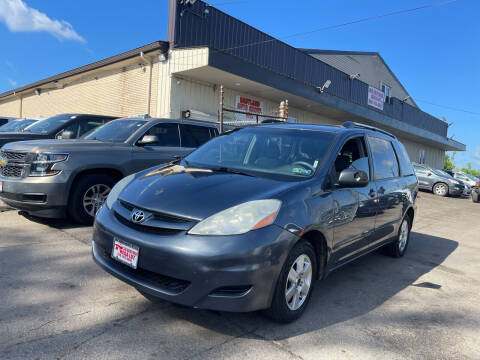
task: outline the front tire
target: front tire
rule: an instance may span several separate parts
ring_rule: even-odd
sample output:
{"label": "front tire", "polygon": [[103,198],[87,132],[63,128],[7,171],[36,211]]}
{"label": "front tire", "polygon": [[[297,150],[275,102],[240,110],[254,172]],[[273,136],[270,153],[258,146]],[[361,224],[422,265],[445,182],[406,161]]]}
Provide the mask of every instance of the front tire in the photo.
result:
{"label": "front tire", "polygon": [[89,225],[93,223],[96,213],[106,200],[107,197],[115,183],[115,180],[109,176],[101,174],[90,174],[82,177],[80,179],[74,186],[71,192],[70,203],[70,214],[75,221],[82,224]]}
{"label": "front tire", "polygon": [[446,197],[448,195],[449,191],[448,185],[444,183],[436,183],[433,188],[433,192],[434,194],[442,197]]}
{"label": "front tire", "polygon": [[314,285],[315,275],[317,272],[317,261],[315,252],[312,246],[306,241],[301,241],[291,250],[283,267],[278,280],[270,309],[267,310],[267,315],[277,322],[282,323],[289,323],[295,321],[302,315],[310,300]]}

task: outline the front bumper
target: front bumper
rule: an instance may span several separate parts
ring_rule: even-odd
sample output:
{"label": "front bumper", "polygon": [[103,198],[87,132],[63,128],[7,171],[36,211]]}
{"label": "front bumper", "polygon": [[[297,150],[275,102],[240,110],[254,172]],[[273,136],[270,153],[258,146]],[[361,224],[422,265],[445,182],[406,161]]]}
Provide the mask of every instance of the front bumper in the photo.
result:
{"label": "front bumper", "polygon": [[56,218],[64,217],[65,215],[68,202],[68,188],[67,177],[62,173],[58,175],[49,177],[36,177],[12,178],[0,177],[0,179],[3,183],[3,192],[0,192],[0,199],[8,205],[14,208],[25,211],[32,215],[41,217]]}
{"label": "front bumper", "polygon": [[[126,225],[117,220],[113,212],[103,206],[96,218],[93,239],[93,257],[97,264],[116,277],[144,292],[165,300],[196,308],[237,312],[248,312],[268,308],[271,302],[276,282],[289,251],[298,239],[295,235],[277,226],[273,225],[238,236],[199,236],[187,235],[185,231],[165,235],[143,231]],[[110,255],[115,237],[140,247],[138,268],[134,270],[112,259]]]}
{"label": "front bumper", "polygon": [[449,188],[449,194],[454,196],[458,196],[463,194],[465,189],[466,188],[462,185],[450,185]]}

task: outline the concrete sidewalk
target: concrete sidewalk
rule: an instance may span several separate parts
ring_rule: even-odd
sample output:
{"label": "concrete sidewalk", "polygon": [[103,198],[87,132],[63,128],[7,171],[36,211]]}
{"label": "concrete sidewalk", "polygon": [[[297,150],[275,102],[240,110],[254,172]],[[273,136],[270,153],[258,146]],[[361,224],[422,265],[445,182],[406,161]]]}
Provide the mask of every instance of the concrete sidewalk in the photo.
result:
{"label": "concrete sidewalk", "polygon": [[64,221],[33,221],[13,211],[0,212],[0,359],[316,359],[476,359],[480,352],[480,221],[480,205],[465,199],[441,198],[422,192],[417,217],[407,255],[400,260],[373,253],[335,272],[324,281],[318,282],[311,302],[303,318],[292,324],[284,326],[273,323],[260,313],[235,314],[196,310],[165,303],[151,304],[133,289],[102,271],[91,259],[91,228],[76,226]]}

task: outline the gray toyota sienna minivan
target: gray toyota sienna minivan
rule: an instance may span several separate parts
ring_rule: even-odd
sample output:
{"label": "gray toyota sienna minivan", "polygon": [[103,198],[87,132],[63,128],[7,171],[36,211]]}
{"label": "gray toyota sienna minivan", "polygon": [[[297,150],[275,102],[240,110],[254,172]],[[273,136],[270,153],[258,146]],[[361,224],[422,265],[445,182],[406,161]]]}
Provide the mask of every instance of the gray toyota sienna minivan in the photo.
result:
{"label": "gray toyota sienna minivan", "polygon": [[264,309],[278,322],[294,321],[302,314],[311,298],[316,279],[324,278],[331,271],[382,246],[392,257],[402,257],[406,252],[415,215],[415,202],[418,191],[417,179],[405,148],[394,136],[378,129],[354,123],[345,123],[343,127],[298,124],[268,125],[246,128],[215,138],[177,162],[160,166],[126,177],[114,187],[96,218],[93,239],[93,256],[95,261],[108,272],[136,288],[149,299],[162,299],[197,308],[243,312]]}

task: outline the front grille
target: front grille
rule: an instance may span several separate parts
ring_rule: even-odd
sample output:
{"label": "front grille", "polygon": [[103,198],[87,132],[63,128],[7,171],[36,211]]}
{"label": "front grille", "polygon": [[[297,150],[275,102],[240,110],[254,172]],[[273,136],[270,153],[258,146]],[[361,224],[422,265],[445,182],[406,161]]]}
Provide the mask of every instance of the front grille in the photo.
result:
{"label": "front grille", "polygon": [[131,268],[111,258],[110,254],[102,247],[101,255],[112,267],[116,268],[122,272],[127,274],[142,281],[150,284],[161,290],[165,291],[173,295],[177,295],[183,292],[190,285],[189,281],[178,279],[171,277],[159,274],[143,269],[139,267],[136,269]]}
{"label": "front grille", "polygon": [[5,159],[17,162],[26,162],[27,154],[28,153],[17,152],[5,151],[1,151],[1,157],[5,158]]}
{"label": "front grille", "polygon": [[159,228],[136,224],[130,221],[129,221],[116,212],[114,210],[114,214],[117,220],[123,224],[138,231],[151,233],[163,235],[171,235],[176,234],[182,231],[177,229]]}
{"label": "front grille", "polygon": [[0,167],[0,175],[2,175],[4,177],[18,178],[22,177],[23,171],[23,167],[8,165],[7,165],[3,167]]}
{"label": "front grille", "polygon": [[[162,213],[156,212],[152,213],[155,219],[167,222],[180,223],[185,223],[193,221],[190,219],[179,217],[173,215]],[[133,205],[125,201],[119,199],[119,203],[125,208],[130,211],[133,211],[135,208],[140,210],[144,210],[148,211],[148,210],[136,207]]]}

